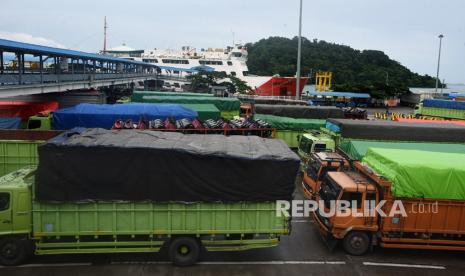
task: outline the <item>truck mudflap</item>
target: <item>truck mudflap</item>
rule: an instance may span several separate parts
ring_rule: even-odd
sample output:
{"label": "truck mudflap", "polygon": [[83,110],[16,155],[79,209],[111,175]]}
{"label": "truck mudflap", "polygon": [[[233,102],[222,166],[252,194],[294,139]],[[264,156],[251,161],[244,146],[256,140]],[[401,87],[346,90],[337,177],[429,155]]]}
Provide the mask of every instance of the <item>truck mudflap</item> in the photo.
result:
{"label": "truck mudflap", "polygon": [[332,234],[327,227],[323,224],[316,213],[317,212],[313,212],[313,218],[316,223],[317,224],[320,235],[323,241],[330,251],[333,251],[337,244],[339,240],[332,235]]}
{"label": "truck mudflap", "polygon": [[339,240],[335,238],[334,237],[331,233],[328,232],[325,236],[321,235],[322,239],[330,251],[332,252],[336,246]]}

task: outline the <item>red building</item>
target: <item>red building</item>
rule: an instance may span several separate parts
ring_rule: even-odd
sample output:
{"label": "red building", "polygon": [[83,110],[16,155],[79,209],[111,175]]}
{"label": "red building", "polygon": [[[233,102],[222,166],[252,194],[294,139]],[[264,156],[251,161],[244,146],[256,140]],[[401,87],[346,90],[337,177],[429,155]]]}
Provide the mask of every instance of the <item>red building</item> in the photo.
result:
{"label": "red building", "polygon": [[[296,84],[297,82],[295,77],[271,77],[270,79],[255,90],[255,94],[261,96],[287,96],[296,97]],[[300,93],[302,93],[304,87],[308,80],[308,78],[301,78],[300,87]]]}

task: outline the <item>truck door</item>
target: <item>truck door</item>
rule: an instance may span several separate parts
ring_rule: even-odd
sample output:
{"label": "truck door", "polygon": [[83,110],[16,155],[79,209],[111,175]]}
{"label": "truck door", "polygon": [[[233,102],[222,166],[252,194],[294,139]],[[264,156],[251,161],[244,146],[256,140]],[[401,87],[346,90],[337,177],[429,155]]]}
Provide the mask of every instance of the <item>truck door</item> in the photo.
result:
{"label": "truck door", "polygon": [[3,232],[8,232],[12,231],[12,223],[11,198],[11,194],[7,192],[0,192],[0,234]]}

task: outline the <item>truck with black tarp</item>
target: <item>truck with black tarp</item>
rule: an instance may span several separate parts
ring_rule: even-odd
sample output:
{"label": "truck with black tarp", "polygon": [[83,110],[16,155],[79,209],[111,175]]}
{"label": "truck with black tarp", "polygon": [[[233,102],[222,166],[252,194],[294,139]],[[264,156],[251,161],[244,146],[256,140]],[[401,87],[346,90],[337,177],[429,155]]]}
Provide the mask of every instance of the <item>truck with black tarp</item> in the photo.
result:
{"label": "truck with black tarp", "polygon": [[371,140],[398,141],[412,141],[435,142],[440,142],[465,143],[465,126],[450,124],[435,123],[433,122],[420,124],[408,122],[384,121],[361,120],[339,119],[327,119],[326,127],[336,139],[345,138]]}
{"label": "truck with black tarp", "polygon": [[211,251],[234,251],[277,246],[281,235],[290,233],[290,218],[276,216],[276,200],[288,200],[292,198],[300,160],[282,141],[251,136],[191,135],[172,133],[131,130],[76,129],[56,137],[39,147],[39,165],[37,169],[22,169],[0,178],[0,262],[4,265],[20,264],[33,254],[115,253],[120,252],[157,252],[166,244],[171,260],[178,265],[190,265],[197,261],[202,248]]}
{"label": "truck with black tarp", "polygon": [[306,106],[284,105],[277,105],[259,104],[255,104],[255,114],[261,114],[278,116],[294,118],[317,119],[340,118],[344,118],[344,113],[342,109],[336,107],[324,106]]}
{"label": "truck with black tarp", "polygon": [[461,125],[429,122],[420,123],[410,122],[382,121],[356,120],[345,119],[328,119],[325,126],[318,131],[310,131],[302,135],[299,142],[298,153],[302,161],[302,169],[304,170],[308,163],[313,152],[337,150],[352,159],[359,160],[360,155],[356,152],[359,148],[363,156],[369,145],[385,148],[389,148],[436,149],[433,151],[443,151],[449,149],[448,145],[451,145],[450,149],[454,148],[463,151],[462,146],[465,142],[465,126]]}
{"label": "truck with black tarp", "polygon": [[[362,255],[374,246],[390,248],[451,250],[465,251],[465,225],[462,220],[465,213],[465,154],[433,152],[413,150],[385,149],[371,148],[362,162],[354,162],[356,171],[352,172],[329,172],[324,179],[317,197],[325,203],[312,214],[322,234],[329,245],[334,246],[340,241],[347,252],[356,255]],[[331,204],[343,206],[336,203],[343,200],[350,203],[347,210],[334,213],[329,212]]]}

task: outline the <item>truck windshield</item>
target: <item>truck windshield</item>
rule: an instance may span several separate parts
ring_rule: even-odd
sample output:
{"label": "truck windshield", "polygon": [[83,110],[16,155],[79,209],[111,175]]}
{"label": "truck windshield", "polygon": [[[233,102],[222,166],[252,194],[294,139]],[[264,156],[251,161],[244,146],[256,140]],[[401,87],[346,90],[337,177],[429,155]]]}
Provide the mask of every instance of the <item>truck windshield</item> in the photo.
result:
{"label": "truck windshield", "polygon": [[312,161],[307,168],[307,174],[313,179],[317,180],[319,177],[319,175],[318,175],[321,165],[321,163],[317,161]]}
{"label": "truck windshield", "polygon": [[311,152],[311,148],[313,143],[313,141],[305,137],[302,137],[301,141],[300,139],[299,149],[302,151],[306,153],[310,153]]}
{"label": "truck windshield", "polygon": [[10,197],[9,193],[0,193],[0,211],[3,211],[9,209]]}
{"label": "truck windshield", "polygon": [[315,152],[319,152],[326,151],[326,144],[315,144],[314,150]]}
{"label": "truck windshield", "polygon": [[341,187],[330,178],[330,177],[326,176],[323,181],[323,183],[320,189],[319,193],[320,197],[324,202],[326,208],[330,208],[330,202],[334,200],[334,201],[337,200],[339,195],[341,191]]}

